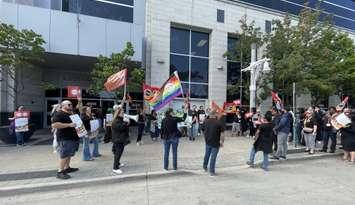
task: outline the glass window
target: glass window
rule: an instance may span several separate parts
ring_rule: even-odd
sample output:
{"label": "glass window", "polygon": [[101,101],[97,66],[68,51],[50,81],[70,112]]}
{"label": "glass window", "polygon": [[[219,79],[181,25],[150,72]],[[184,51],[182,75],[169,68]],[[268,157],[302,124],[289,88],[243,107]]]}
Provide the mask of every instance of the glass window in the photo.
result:
{"label": "glass window", "polygon": [[57,89],[53,89],[45,90],[45,97],[60,97],[61,95],[61,89],[59,88],[55,88]]}
{"label": "glass window", "polygon": [[190,86],[190,93],[191,91],[190,97],[193,98],[201,98],[203,99],[208,98],[208,84],[195,84],[191,83]]}
{"label": "glass window", "polygon": [[208,57],[209,55],[209,34],[205,33],[197,32],[191,32],[191,55],[196,56],[201,56]]}
{"label": "glass window", "polygon": [[189,81],[189,57],[185,56],[181,56],[175,55],[171,54],[173,55],[170,55],[170,71],[171,75],[174,71],[178,71],[179,76],[181,81]]}
{"label": "glass window", "polygon": [[240,78],[240,63],[238,62],[227,62],[227,83],[229,84],[233,84],[233,85],[239,82]]}
{"label": "glass window", "polygon": [[238,40],[237,38],[229,37],[228,38],[228,43],[227,41],[228,47],[229,48],[227,48],[230,55],[227,60],[235,60],[235,59],[237,55],[237,46]]}
{"label": "glass window", "polygon": [[269,34],[270,32],[271,34],[271,30],[272,28],[271,29],[272,24],[271,21],[267,20],[265,22],[265,32]]}
{"label": "glass window", "polygon": [[195,82],[208,83],[208,59],[192,57],[191,60],[191,82]]}
{"label": "glass window", "polygon": [[224,10],[217,9],[217,22],[224,23]]}
{"label": "glass window", "polygon": [[188,95],[192,98],[208,98],[208,76],[209,58],[208,60],[209,52],[209,34],[200,32],[175,28],[171,28],[170,51],[171,51],[170,58],[170,74],[177,70],[182,83],[184,94]]}
{"label": "glass window", "polygon": [[[134,0],[105,0],[108,1],[116,3],[128,5],[133,6],[134,4]],[[99,1],[101,0],[97,0]]]}
{"label": "glass window", "polygon": [[187,30],[179,29],[175,28],[171,28],[170,41],[170,47],[171,51],[170,52],[174,53],[185,54],[189,54],[190,35],[190,32]]}

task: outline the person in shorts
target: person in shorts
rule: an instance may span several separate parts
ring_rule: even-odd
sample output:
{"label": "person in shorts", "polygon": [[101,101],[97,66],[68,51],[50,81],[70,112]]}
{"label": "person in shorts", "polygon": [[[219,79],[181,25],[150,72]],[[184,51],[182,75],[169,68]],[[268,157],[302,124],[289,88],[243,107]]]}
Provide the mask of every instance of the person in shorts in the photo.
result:
{"label": "person in shorts", "polygon": [[52,128],[57,130],[56,134],[58,143],[57,152],[60,158],[59,163],[59,168],[57,174],[57,179],[68,179],[72,177],[68,173],[74,172],[79,170],[78,168],[74,168],[70,167],[70,159],[74,156],[76,151],[78,151],[79,145],[79,138],[76,132],[75,128],[76,124],[71,121],[70,116],[72,113],[73,107],[71,102],[66,100],[61,103],[61,110],[55,113],[52,119]]}

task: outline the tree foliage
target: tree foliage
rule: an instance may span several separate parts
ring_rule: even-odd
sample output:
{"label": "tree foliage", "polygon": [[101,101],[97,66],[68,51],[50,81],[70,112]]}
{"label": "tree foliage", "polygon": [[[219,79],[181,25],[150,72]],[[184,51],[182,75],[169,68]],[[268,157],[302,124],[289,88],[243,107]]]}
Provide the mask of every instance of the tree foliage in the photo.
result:
{"label": "tree foliage", "polygon": [[[263,35],[260,28],[255,26],[255,21],[248,22],[246,14],[239,20],[240,26],[240,32],[236,32],[237,38],[238,40],[235,48],[231,51],[227,51],[223,56],[231,61],[240,62],[241,68],[242,69],[246,67],[250,64],[251,54],[251,46],[254,42],[259,48],[263,43]],[[230,96],[240,92],[240,86],[244,87],[242,95],[247,99],[249,98],[249,90],[245,85],[249,85],[249,73],[243,73],[243,86],[239,83],[232,84],[227,86],[227,95]]]}
{"label": "tree foliage", "polygon": [[[277,90],[284,99],[289,99],[292,95],[292,83],[295,82],[299,93],[311,93],[313,104],[319,103],[327,99],[330,95],[337,94],[343,86],[339,77],[339,72],[345,73],[339,69],[345,60],[355,53],[355,48],[353,42],[347,35],[334,28],[331,21],[331,16],[326,17],[321,20],[321,12],[319,9],[313,10],[307,7],[299,13],[297,25],[292,25],[290,16],[286,15],[282,21],[278,20],[273,20],[273,33],[265,37],[266,46],[266,54],[271,60],[272,71],[267,78],[269,83],[264,83],[264,89],[267,93],[271,89]],[[271,88],[265,85],[274,85]]]}
{"label": "tree foliage", "polygon": [[[33,31],[24,29],[22,30],[18,30],[12,25],[1,23],[0,26],[0,64],[1,72],[2,76],[7,76],[11,78],[14,82],[14,87],[10,87],[15,93],[19,93],[24,87],[22,82],[22,78],[18,78],[16,77],[20,70],[21,69],[28,69],[37,61],[41,61],[45,50],[42,46],[45,42],[41,36]],[[16,105],[16,97],[13,95],[15,103]]]}
{"label": "tree foliage", "polygon": [[[134,56],[134,49],[132,43],[128,42],[123,50],[119,53],[112,53],[110,57],[100,56],[98,57],[98,61],[95,65],[94,69],[91,74],[92,80],[91,89],[98,93],[104,89],[104,84],[109,76],[122,70],[127,68],[128,72],[127,90],[135,92],[139,91],[141,89],[142,83],[144,80],[144,70],[140,69],[138,64],[130,59]],[[123,91],[117,91],[115,95],[121,95]]]}

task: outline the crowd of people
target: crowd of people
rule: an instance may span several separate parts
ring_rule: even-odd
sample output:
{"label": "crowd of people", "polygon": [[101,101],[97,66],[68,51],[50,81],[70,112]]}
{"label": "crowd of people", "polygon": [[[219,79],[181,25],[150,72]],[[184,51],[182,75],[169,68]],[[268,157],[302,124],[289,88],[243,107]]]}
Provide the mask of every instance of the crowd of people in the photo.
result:
{"label": "crowd of people", "polygon": [[[237,109],[236,113],[231,114],[233,118],[231,136],[242,136],[254,139],[247,164],[254,168],[254,158],[258,151],[263,152],[262,170],[268,171],[269,158],[277,160],[287,160],[288,142],[295,140],[306,147],[305,151],[309,154],[315,154],[317,141],[323,141],[323,147],[318,151],[334,153],[337,145],[337,138],[341,138],[341,144],[344,151],[343,160],[348,161],[355,164],[355,113],[349,109],[339,110],[331,106],[326,112],[316,107],[310,107],[295,114],[286,108],[278,109],[274,107],[262,115],[259,109],[254,109],[253,113],[248,113],[242,109]],[[161,138],[163,145],[163,168],[168,171],[170,147],[172,151],[172,170],[177,170],[179,138],[186,137],[193,142],[198,136],[203,135],[205,140],[205,153],[202,165],[203,169],[209,172],[211,176],[215,176],[215,169],[216,161],[219,150],[224,144],[226,125],[226,115],[215,109],[193,106],[185,104],[180,111],[169,108],[162,114],[152,111],[148,116],[141,107],[137,111],[137,146],[141,146],[144,132],[149,132],[153,142]],[[83,161],[91,161],[100,156],[99,149],[99,138],[97,134],[90,132],[91,120],[96,119],[95,114],[90,106],[84,106],[79,98],[76,109],[68,99],[53,107],[52,114],[53,149],[59,156],[59,167],[56,178],[63,179],[70,179],[69,173],[80,170],[70,166],[71,159],[79,149],[80,139],[75,129],[76,125],[69,116],[78,113],[88,134],[81,138],[83,144],[82,157]],[[104,123],[105,131],[104,143],[112,142],[112,152],[114,157],[113,170],[114,174],[121,174],[123,165],[120,160],[126,145],[130,143],[130,128],[131,120],[126,117],[124,108],[125,98],[120,105],[116,105],[106,112],[114,114],[112,121]],[[350,125],[339,129],[334,126],[331,120],[342,111],[352,121]],[[22,140],[20,135],[17,140]]]}

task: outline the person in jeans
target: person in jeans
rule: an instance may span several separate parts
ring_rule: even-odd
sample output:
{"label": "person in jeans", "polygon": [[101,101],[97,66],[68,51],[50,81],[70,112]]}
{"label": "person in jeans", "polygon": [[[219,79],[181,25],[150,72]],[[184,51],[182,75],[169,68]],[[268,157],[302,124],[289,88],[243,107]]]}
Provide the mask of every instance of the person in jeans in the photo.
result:
{"label": "person in jeans", "polygon": [[198,106],[194,105],[192,106],[192,110],[189,111],[189,116],[193,117],[192,118],[191,126],[190,131],[190,138],[188,138],[192,141],[195,141],[196,137],[198,133],[198,129],[199,123],[197,107]]}
{"label": "person in jeans", "polygon": [[281,158],[284,159],[286,159],[287,150],[288,136],[290,132],[290,127],[291,123],[290,122],[290,118],[291,118],[288,112],[284,109],[283,108],[282,113],[280,120],[278,124],[274,129],[275,130],[273,131],[277,133],[277,150],[275,154],[272,158],[273,159],[277,159],[277,160]]}
{"label": "person in jeans", "polygon": [[90,122],[92,119],[91,107],[83,106],[81,109],[82,113],[81,113],[80,117],[86,130],[87,130],[88,134],[82,138],[83,140],[83,154],[82,152],[83,157],[83,161],[91,161],[93,160],[90,149],[90,131],[91,129]]}
{"label": "person in jeans", "polygon": [[116,109],[113,117],[113,121],[111,126],[112,132],[112,143],[113,141],[112,151],[114,155],[113,172],[116,174],[122,174],[122,170],[120,168],[124,166],[120,161],[122,155],[125,147],[129,142],[129,120],[125,121],[124,118],[124,111],[121,106]]}
{"label": "person in jeans", "polygon": [[69,179],[71,176],[67,174],[73,172],[80,170],[78,168],[74,168],[70,167],[70,163],[71,159],[75,154],[79,147],[79,138],[76,132],[75,128],[76,124],[71,121],[70,117],[73,113],[73,107],[71,101],[66,100],[61,103],[61,110],[55,113],[52,119],[52,128],[57,129],[56,133],[58,144],[57,152],[59,155],[60,160],[59,161],[59,169],[57,173],[57,179]]}
{"label": "person in jeans", "polygon": [[143,144],[142,141],[142,137],[145,125],[145,115],[143,111],[143,109],[139,108],[138,111],[138,132],[137,141],[136,139],[137,146],[139,146]]}
{"label": "person in jeans", "polygon": [[168,171],[169,163],[169,157],[170,147],[172,147],[173,159],[173,169],[177,171],[177,152],[179,140],[179,138],[181,135],[178,130],[177,124],[184,121],[186,117],[186,109],[182,118],[174,117],[172,116],[173,110],[174,109],[169,108],[165,113],[165,117],[162,121],[161,128],[161,137],[163,141],[164,147],[164,169]]}
{"label": "person in jeans", "polygon": [[321,151],[322,152],[327,152],[328,147],[329,139],[331,139],[330,153],[334,153],[336,148],[336,137],[337,131],[331,124],[331,120],[332,116],[336,113],[336,111],[335,107],[331,107],[328,109],[328,113],[322,118],[323,132],[323,147]]}
{"label": "person in jeans", "polygon": [[[16,141],[17,146],[25,146],[24,138],[26,133],[28,132],[26,131],[16,131],[16,127],[15,129]],[[15,120],[17,117],[14,111],[14,116],[11,118],[7,118],[11,121],[13,121],[14,126],[15,124]],[[20,113],[24,111],[24,107],[23,106],[19,106],[16,111]]]}
{"label": "person in jeans", "polygon": [[[272,122],[273,128],[275,128],[277,127],[280,121],[281,117],[281,115],[280,115],[278,110],[275,106],[274,108],[272,108],[271,112],[273,116]],[[277,133],[275,129],[274,129],[273,134],[273,149],[276,154],[277,148]]]}
{"label": "person in jeans", "polygon": [[199,137],[202,133],[202,125],[204,122],[204,118],[205,120],[206,113],[203,106],[200,106],[198,112],[197,111],[198,117],[198,123],[199,121],[198,130],[198,135]]}
{"label": "person in jeans", "polygon": [[214,110],[209,114],[209,118],[205,120],[204,126],[205,144],[205,154],[203,164],[203,170],[208,171],[207,167],[209,162],[209,170],[210,176],[215,176],[215,169],[216,161],[219,150],[219,148],[223,147],[224,139],[224,135],[221,133],[223,133],[225,129],[223,123],[218,118],[217,114],[215,110]]}
{"label": "person in jeans", "polygon": [[267,111],[269,112],[266,112],[265,117],[266,122],[262,123],[259,127],[256,133],[256,138],[251,150],[249,159],[250,160],[246,163],[252,167],[254,167],[254,162],[255,156],[258,151],[262,151],[263,153],[263,161],[262,168],[266,171],[268,171],[268,167],[269,163],[268,159],[269,157],[268,155],[273,151],[272,147],[273,143],[273,125],[271,121],[272,121],[272,115],[271,111]]}
{"label": "person in jeans", "polygon": [[310,153],[308,154],[314,154],[315,145],[317,130],[317,122],[314,116],[314,111],[312,107],[311,107],[306,111],[306,115],[304,121],[303,134],[305,139],[306,149],[305,151]]}

